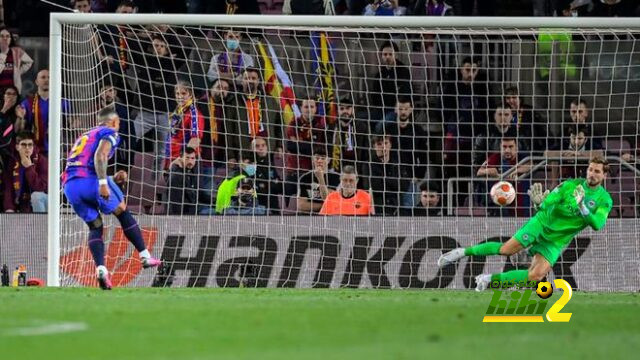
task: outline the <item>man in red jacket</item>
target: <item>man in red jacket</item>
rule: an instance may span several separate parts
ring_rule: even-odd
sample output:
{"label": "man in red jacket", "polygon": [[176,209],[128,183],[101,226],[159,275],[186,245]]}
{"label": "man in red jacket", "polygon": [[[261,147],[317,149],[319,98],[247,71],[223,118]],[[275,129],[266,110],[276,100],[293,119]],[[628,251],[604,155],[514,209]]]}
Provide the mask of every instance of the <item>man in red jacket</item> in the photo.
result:
{"label": "man in red jacket", "polygon": [[4,173],[4,208],[6,212],[17,212],[26,213],[47,211],[47,201],[48,163],[46,157],[39,153],[34,141],[34,134],[27,132],[21,132],[16,137],[16,152],[13,157],[7,162]]}

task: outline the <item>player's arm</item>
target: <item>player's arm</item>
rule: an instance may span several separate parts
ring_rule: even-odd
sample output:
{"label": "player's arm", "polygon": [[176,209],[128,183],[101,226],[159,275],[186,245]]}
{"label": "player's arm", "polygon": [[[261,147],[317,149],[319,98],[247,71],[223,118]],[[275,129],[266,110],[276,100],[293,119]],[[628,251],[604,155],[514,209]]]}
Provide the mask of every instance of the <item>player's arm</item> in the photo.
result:
{"label": "player's arm", "polygon": [[109,141],[104,139],[100,141],[100,142],[94,156],[94,164],[96,173],[99,180],[99,184],[100,186],[99,190],[101,197],[108,198],[110,194],[108,185],[107,180],[107,169],[109,157],[109,154],[112,148],[112,143]]}
{"label": "player's arm", "polygon": [[540,206],[540,208],[544,209],[557,204],[562,201],[565,195],[566,189],[567,188],[566,181],[560,184],[552,191],[546,196]]}
{"label": "player's arm", "polygon": [[597,231],[603,228],[605,224],[612,207],[612,202],[609,198],[603,206],[598,206],[593,214],[589,209],[584,203],[583,200],[579,205],[580,212],[587,223],[592,229]]}

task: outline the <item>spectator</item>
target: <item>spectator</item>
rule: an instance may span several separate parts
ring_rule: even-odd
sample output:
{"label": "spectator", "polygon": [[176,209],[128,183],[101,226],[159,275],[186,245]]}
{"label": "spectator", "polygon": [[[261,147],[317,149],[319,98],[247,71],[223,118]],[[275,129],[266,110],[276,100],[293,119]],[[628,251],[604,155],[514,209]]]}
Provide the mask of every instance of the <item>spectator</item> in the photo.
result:
{"label": "spectator", "polygon": [[366,6],[364,10],[363,15],[368,16],[402,16],[407,15],[407,8],[403,6],[399,6],[399,0],[369,0],[370,4]]}
{"label": "spectator", "polygon": [[28,71],[33,64],[33,59],[20,47],[15,44],[12,34],[5,28],[0,27],[0,87],[4,87],[15,86],[18,90],[19,94],[22,90],[22,75]]}
{"label": "spectator", "polygon": [[340,182],[340,174],[328,169],[328,159],[325,147],[319,147],[314,150],[313,159],[313,170],[309,171],[302,175],[299,179],[297,197],[297,207],[298,213],[307,214],[314,214],[320,211],[325,200],[331,190],[335,190]]}
{"label": "spectator", "polygon": [[226,143],[227,145],[227,133],[225,129],[225,119],[237,119],[236,108],[233,103],[234,99],[230,92],[231,88],[230,80],[219,78],[213,82],[205,98],[207,105],[203,107],[203,114],[205,119],[204,136],[201,146],[202,152],[201,151],[203,173],[212,174],[214,169],[226,166],[227,158]]}
{"label": "spectator", "polygon": [[438,187],[426,181],[420,184],[420,198],[413,208],[409,209],[404,208],[401,213],[406,216],[442,216],[441,196],[438,191]]}
{"label": "spectator", "polygon": [[14,125],[18,118],[24,118],[25,113],[25,109],[20,105],[19,93],[17,88],[14,85],[0,89],[0,96],[2,96],[2,103],[0,112],[2,117],[6,119],[13,125]]}
{"label": "spectator", "polygon": [[[585,177],[586,175],[587,164],[579,164],[576,160],[580,158],[585,159],[590,159],[592,156],[592,150],[603,150],[590,139],[589,127],[583,124],[584,125],[569,126],[567,131],[568,137],[562,140],[562,157],[563,163],[561,167],[561,180],[572,178]],[[571,164],[566,164],[568,159]]]}
{"label": "spectator", "polygon": [[6,163],[13,154],[13,149],[15,129],[14,124],[18,116],[24,118],[24,109],[20,105],[16,105],[18,102],[18,92],[16,86],[10,86],[2,90],[2,98],[0,114],[0,184],[2,181],[2,173]]}
{"label": "spectator", "polygon": [[308,96],[300,100],[300,105],[301,115],[290,123],[286,131],[286,150],[285,159],[286,165],[288,190],[285,194],[289,195],[293,193],[291,184],[295,184],[299,178],[301,172],[305,172],[312,169],[312,149],[326,146],[325,135],[325,118],[317,115],[317,108],[315,99],[310,96]]}
{"label": "spectator", "polygon": [[90,0],[74,0],[73,2],[72,0],[74,10],[81,13],[89,13],[93,12],[93,11]]}
{"label": "spectator", "polygon": [[392,116],[394,111],[398,96],[412,96],[411,79],[409,68],[396,58],[399,51],[398,46],[395,42],[387,41],[380,48],[380,71],[373,76],[370,91],[370,107],[372,108],[371,119],[377,121]]}
{"label": "spectator", "polygon": [[[442,99],[443,118],[446,130],[443,153],[444,173],[444,178],[470,177],[472,168],[472,151],[474,138],[481,134],[486,126],[488,103],[487,95],[488,91],[487,84],[480,72],[480,64],[479,60],[467,57],[462,60],[457,81],[445,83]],[[461,206],[466,196],[460,191],[456,203]]]}
{"label": "spectator", "polygon": [[197,14],[202,13],[208,13],[232,15],[237,14],[259,14],[261,13],[259,5],[257,0],[220,0],[216,1],[196,0],[190,0],[188,3],[188,12]]}
{"label": "spectator", "polygon": [[248,177],[254,177],[256,168],[250,163],[248,159],[244,159],[240,164],[240,165],[231,176],[223,181],[218,188],[215,210],[216,214],[223,214],[232,204],[233,198],[237,196],[239,187],[240,181]]}
{"label": "spectator", "polygon": [[33,134],[26,132],[17,133],[16,140],[16,156],[12,158],[5,164],[4,175],[4,206],[5,212],[12,212],[29,213],[34,212],[43,213],[47,212],[47,199],[48,165],[46,157],[40,154],[35,143]]}
{"label": "spectator", "polygon": [[116,163],[117,170],[124,170],[128,173],[132,161],[133,151],[138,145],[133,123],[130,117],[130,113],[128,107],[123,104],[118,97],[117,89],[113,85],[107,84],[102,86],[99,101],[100,101],[99,108],[113,107],[120,119],[120,124],[118,132],[121,140],[117,148]]}
{"label": "spectator", "polygon": [[243,72],[248,68],[254,67],[255,62],[252,56],[244,52],[241,47],[241,43],[243,36],[240,31],[230,29],[225,32],[224,41],[225,52],[213,55],[207,74],[209,81],[213,81],[220,78],[234,82],[234,87],[241,84],[243,79]]}
{"label": "spectator", "polygon": [[[474,164],[481,165],[491,153],[500,152],[501,140],[506,137],[513,138],[517,138],[518,133],[517,126],[513,121],[514,115],[514,111],[506,104],[499,104],[494,111],[494,122],[486,128],[485,132],[475,139],[474,150]],[[526,144],[526,139],[518,139],[519,149],[527,149]]]}
{"label": "spectator", "polygon": [[234,101],[237,106],[236,118],[226,118],[228,144],[227,148],[229,161],[232,167],[235,162],[240,159],[241,153],[251,151],[250,143],[255,137],[262,137],[269,140],[269,147],[277,151],[282,148],[281,140],[280,115],[279,110],[273,110],[280,108],[271,97],[264,94],[259,70],[253,67],[249,67],[244,70],[242,81],[242,92],[236,92]]}
{"label": "spectator", "polygon": [[541,155],[547,150],[553,148],[552,140],[548,138],[548,125],[544,119],[536,112],[534,112],[532,107],[524,102],[523,98],[519,95],[519,91],[517,87],[513,86],[505,89],[504,101],[513,111],[513,122],[517,127],[520,138],[519,141],[520,149],[530,151],[535,155]]}
{"label": "spectator", "polygon": [[369,132],[367,124],[363,120],[355,118],[354,106],[350,97],[345,97],[339,99],[338,114],[338,120],[335,124],[330,125],[327,133],[331,151],[331,159],[330,168],[337,172],[341,171],[342,167],[348,165],[359,166],[366,158],[366,149],[368,149],[367,136]]}
{"label": "spectator", "polygon": [[406,96],[398,97],[395,113],[397,122],[387,125],[386,133],[391,135],[398,151],[399,157],[401,175],[408,183],[408,187],[401,189],[403,193],[402,198],[402,206],[409,208],[414,205],[418,184],[424,178],[427,173],[428,159],[428,137],[425,131],[421,125],[415,123],[413,104],[411,98]]}
{"label": "spectator", "polygon": [[[579,125],[585,125],[590,133],[593,134],[592,128],[592,124],[590,120],[590,109],[588,103],[583,99],[575,99],[571,101],[570,106],[569,112],[570,118],[570,123],[569,127],[565,127],[562,135],[563,139],[568,137],[566,133],[568,129],[572,126]],[[591,140],[594,147],[598,149],[603,148],[602,141],[601,137],[593,137]]]}
{"label": "spectator", "polygon": [[[491,154],[478,170],[477,177],[483,177],[498,178],[517,165],[521,157],[518,153],[518,144],[515,138],[505,138],[501,139],[501,149],[500,153]],[[528,181],[520,181],[515,185],[517,196],[512,206],[503,208],[504,211],[500,211],[495,208],[489,210],[490,215],[516,216],[528,216],[529,207],[528,202],[528,197],[524,195],[528,189]],[[516,180],[517,176],[526,173],[531,169],[532,163],[530,163],[520,165],[513,171],[509,179]],[[493,202],[489,199],[485,197],[485,201],[492,206]],[[487,184],[487,188],[493,185],[494,181]]]}
{"label": "spectator", "polygon": [[[132,67],[136,62],[133,55],[138,55],[137,60],[144,51],[144,47],[141,43],[141,37],[136,34],[133,26],[105,24],[97,26],[97,33],[99,37],[97,53],[101,62],[102,72],[109,73],[110,81],[115,87],[121,90],[121,96],[128,104],[132,104],[137,98],[137,92],[132,91],[129,78],[125,75]],[[115,9],[115,14],[129,14],[136,13],[138,9],[131,0],[121,0]]]}
{"label": "spectator", "polygon": [[[193,49],[195,46],[193,38],[187,35],[183,27],[173,27],[166,24],[155,24],[153,25],[149,25],[142,31],[138,31],[135,36],[142,39],[152,41],[154,37],[159,37],[166,45],[167,51],[164,56],[170,57],[179,63],[178,67],[186,62],[188,68],[190,64],[185,60],[188,60],[188,53],[189,49]],[[188,69],[187,73],[191,74],[191,69]]]}
{"label": "spectator", "polygon": [[[41,154],[48,155],[48,123],[49,119],[48,115],[49,111],[49,71],[46,69],[38,71],[35,82],[38,91],[32,96],[27,97],[21,102],[21,107],[25,109],[24,115],[21,119],[22,112],[16,113],[17,117],[15,126],[16,132],[27,131],[34,134],[36,146]],[[69,102],[63,98],[62,103],[62,111],[63,115],[68,114],[70,109]]]}
{"label": "spectator", "polygon": [[363,190],[357,189],[358,180],[358,176],[354,167],[349,164],[343,168],[340,178],[340,185],[336,191],[332,191],[327,197],[319,213],[321,215],[369,215],[373,214],[374,209],[371,197],[369,193]]}
{"label": "spectator", "polygon": [[170,129],[167,137],[165,159],[166,168],[174,160],[179,157],[184,148],[189,147],[195,149],[197,155],[199,153],[200,144],[203,136],[204,122],[204,118],[198,109],[194,102],[193,90],[190,84],[183,80],[179,80],[175,87],[175,98],[177,105],[175,110],[170,116]]}
{"label": "spectator", "polygon": [[267,209],[262,205],[260,205],[256,199],[257,196],[253,180],[249,178],[244,178],[239,181],[239,185],[236,192],[235,196],[232,196],[231,205],[223,211],[225,215],[267,215]]}
{"label": "spectator", "polygon": [[210,208],[212,203],[211,198],[211,193],[202,188],[200,184],[200,173],[196,149],[187,146],[182,152],[181,156],[172,161],[170,165],[169,170],[165,175],[167,182],[168,215],[196,215],[204,208]]}
{"label": "spectator", "polygon": [[374,147],[374,152],[369,163],[364,163],[362,172],[365,176],[364,189],[371,189],[374,201],[376,214],[392,215],[396,215],[401,204],[400,197],[400,190],[408,188],[409,180],[401,178],[400,167],[398,163],[397,153],[393,151],[391,137],[387,135],[378,135],[373,139]]}
{"label": "spectator", "polygon": [[283,192],[283,184],[273,164],[273,156],[269,152],[267,140],[257,136],[251,143],[253,152],[251,155],[250,160],[255,163],[255,184],[258,203],[266,208],[272,214],[280,214],[280,208],[278,198]]}
{"label": "spectator", "polygon": [[[164,150],[161,145],[166,138],[168,130],[167,119],[169,111],[169,100],[177,82],[177,70],[180,66],[180,61],[171,57],[166,41],[161,36],[153,36],[151,44],[140,51],[133,51],[134,68],[138,82],[138,96],[140,109],[134,121],[135,133],[138,138],[149,138],[156,143],[155,153],[159,159]],[[176,159],[181,153],[177,149],[171,159]],[[135,48],[136,44],[132,42],[130,48]]]}

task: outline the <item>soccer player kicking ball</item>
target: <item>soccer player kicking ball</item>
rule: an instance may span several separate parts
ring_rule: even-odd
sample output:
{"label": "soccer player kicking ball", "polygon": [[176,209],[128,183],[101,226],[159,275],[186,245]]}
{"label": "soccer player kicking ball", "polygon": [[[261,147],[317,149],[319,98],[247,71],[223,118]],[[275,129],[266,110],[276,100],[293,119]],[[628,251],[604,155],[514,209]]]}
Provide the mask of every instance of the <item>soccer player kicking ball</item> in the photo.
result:
{"label": "soccer player kicking ball", "polygon": [[535,216],[519,229],[512,238],[505,243],[497,242],[488,242],[464,248],[458,248],[444,254],[438,259],[438,266],[443,267],[453,263],[465,256],[477,256],[498,255],[509,256],[517,253],[524,248],[529,248],[529,254],[534,257],[528,270],[515,270],[493,274],[483,274],[476,277],[476,291],[484,291],[492,281],[508,282],[533,281],[538,282],[545,278],[564,250],[575,236],[588,226],[597,231],[603,228],[612,207],[612,198],[602,186],[609,168],[608,162],[602,157],[592,157],[588,166],[586,179],[581,178],[569,180],[562,183],[551,192],[547,191],[543,192],[541,183],[534,184],[529,192],[534,207],[538,210]]}
{"label": "soccer player kicking ball", "polygon": [[[108,160],[113,156],[120,141],[118,134],[120,120],[116,112],[110,108],[104,108],[99,112],[98,117],[100,125],[88,131],[76,140],[68,156],[67,163],[63,176],[64,193],[72,206],[76,214],[86,222],[90,230],[89,235],[88,245],[96,266],[96,272],[100,288],[104,290],[111,290],[112,286],[109,273],[104,262],[103,223],[100,213],[107,214],[114,214],[120,223],[125,235],[138,251],[144,268],[156,267],[161,265],[161,261],[152,257],[144,243],[140,228],[135,220],[125,206],[123,193],[111,177],[106,176]],[[118,182],[124,182],[126,178],[126,172],[120,170],[115,177]]]}

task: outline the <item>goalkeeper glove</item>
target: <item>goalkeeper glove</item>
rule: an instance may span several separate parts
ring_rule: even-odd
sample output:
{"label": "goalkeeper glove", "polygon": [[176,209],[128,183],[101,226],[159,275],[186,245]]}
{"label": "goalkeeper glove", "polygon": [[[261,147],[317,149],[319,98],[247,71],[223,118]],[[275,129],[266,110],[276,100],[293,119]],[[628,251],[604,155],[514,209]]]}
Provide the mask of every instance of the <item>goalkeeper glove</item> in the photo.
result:
{"label": "goalkeeper glove", "polygon": [[590,215],[590,211],[586,206],[583,201],[585,192],[583,187],[581,186],[583,185],[578,185],[574,191],[573,195],[575,199],[579,209],[580,213],[584,216]]}
{"label": "goalkeeper glove", "polygon": [[529,196],[531,201],[533,204],[535,209],[538,209],[546,197],[549,193],[549,190],[543,191],[543,188],[541,183],[534,183],[531,187],[527,192]]}

